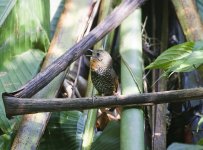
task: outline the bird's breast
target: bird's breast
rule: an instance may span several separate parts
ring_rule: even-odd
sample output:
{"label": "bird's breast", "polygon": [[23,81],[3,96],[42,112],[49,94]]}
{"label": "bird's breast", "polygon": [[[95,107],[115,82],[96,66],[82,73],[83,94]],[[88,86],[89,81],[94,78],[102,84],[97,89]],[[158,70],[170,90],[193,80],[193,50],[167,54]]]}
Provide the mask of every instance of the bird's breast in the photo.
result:
{"label": "bird's breast", "polygon": [[113,77],[111,73],[111,69],[96,68],[98,69],[96,70],[92,70],[91,72],[91,76],[93,84],[97,90],[100,94],[111,95],[112,95],[115,90],[115,77]]}

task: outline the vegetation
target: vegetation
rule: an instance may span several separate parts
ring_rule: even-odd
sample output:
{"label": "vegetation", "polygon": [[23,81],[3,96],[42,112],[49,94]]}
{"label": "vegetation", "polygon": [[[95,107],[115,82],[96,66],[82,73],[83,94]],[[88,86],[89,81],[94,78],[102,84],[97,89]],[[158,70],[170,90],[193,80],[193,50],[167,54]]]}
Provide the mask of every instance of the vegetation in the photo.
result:
{"label": "vegetation", "polygon": [[[113,61],[113,66],[119,78],[118,94],[124,95],[157,92],[161,94],[169,94],[176,93],[177,99],[173,99],[173,103],[157,105],[102,108],[96,109],[37,113],[9,118],[2,96],[0,106],[0,149],[43,149],[74,149],[93,150],[106,149],[167,149],[171,150],[180,149],[203,149],[202,119],[202,101],[193,99],[199,95],[202,89],[188,91],[179,89],[202,87],[203,41],[203,28],[202,24],[203,12],[203,4],[201,0],[175,1],[177,0],[168,1],[156,0],[112,1],[98,0],[94,1],[68,0],[1,0],[0,5],[0,94],[15,97],[34,100],[46,99],[48,102],[56,98],[69,98],[94,97],[97,93],[92,84],[88,56],[92,54],[86,49],[101,49],[106,50],[111,54]],[[186,92],[192,92],[191,101],[185,101],[181,98],[185,96],[188,100]],[[169,97],[159,100],[165,103]],[[160,92],[164,91],[176,90],[169,92]]]}

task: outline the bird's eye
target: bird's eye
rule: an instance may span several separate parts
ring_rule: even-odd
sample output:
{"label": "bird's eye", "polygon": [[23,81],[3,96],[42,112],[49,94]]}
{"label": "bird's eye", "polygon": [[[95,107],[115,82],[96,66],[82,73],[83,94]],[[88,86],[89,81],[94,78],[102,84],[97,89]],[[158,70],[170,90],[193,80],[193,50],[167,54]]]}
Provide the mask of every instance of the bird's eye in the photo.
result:
{"label": "bird's eye", "polygon": [[96,53],[97,57],[101,56],[100,55],[100,53]]}

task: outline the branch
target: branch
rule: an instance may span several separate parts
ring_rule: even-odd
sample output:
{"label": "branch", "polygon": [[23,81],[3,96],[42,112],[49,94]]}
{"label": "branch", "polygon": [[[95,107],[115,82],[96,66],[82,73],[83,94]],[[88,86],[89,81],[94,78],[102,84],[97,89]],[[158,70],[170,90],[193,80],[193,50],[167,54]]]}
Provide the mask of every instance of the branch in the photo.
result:
{"label": "branch", "polygon": [[21,98],[11,97],[8,95],[3,94],[3,99],[6,113],[8,118],[9,117],[17,115],[18,115],[34,113],[41,112],[47,112],[77,110],[82,110],[86,109],[104,107],[127,106],[150,105],[164,103],[168,103],[185,101],[198,99],[203,98],[203,88],[195,88],[191,89],[188,89],[172,91],[168,91],[151,93],[138,94],[128,95],[113,96],[97,97],[75,98],[69,98],[47,99],[37,99]]}
{"label": "branch", "polygon": [[41,72],[26,84],[20,90],[13,93],[16,97],[30,97],[37,93],[39,91],[49,83],[58,75],[68,67],[71,63],[77,59],[89,48],[93,46],[96,42],[100,40],[112,30],[114,29],[128,16],[146,0],[126,0],[123,2],[116,8],[114,10],[105,20],[96,27],[85,37],[71,48],[63,55],[60,57],[55,61],[48,67],[43,71]]}

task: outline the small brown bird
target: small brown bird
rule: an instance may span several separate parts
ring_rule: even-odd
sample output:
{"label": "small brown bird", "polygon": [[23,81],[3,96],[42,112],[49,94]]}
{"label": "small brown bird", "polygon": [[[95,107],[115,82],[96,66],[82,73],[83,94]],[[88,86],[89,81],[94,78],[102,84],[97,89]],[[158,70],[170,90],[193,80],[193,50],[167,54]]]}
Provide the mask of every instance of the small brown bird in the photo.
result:
{"label": "small brown bird", "polygon": [[117,92],[118,84],[118,79],[116,74],[113,68],[112,63],[112,59],[109,53],[103,50],[93,50],[93,52],[90,60],[91,76],[93,84],[99,93],[100,94],[108,95],[112,95],[116,93]]}

